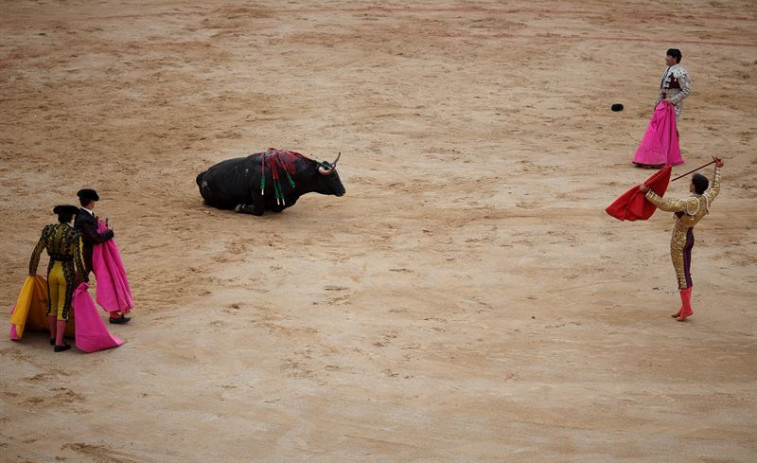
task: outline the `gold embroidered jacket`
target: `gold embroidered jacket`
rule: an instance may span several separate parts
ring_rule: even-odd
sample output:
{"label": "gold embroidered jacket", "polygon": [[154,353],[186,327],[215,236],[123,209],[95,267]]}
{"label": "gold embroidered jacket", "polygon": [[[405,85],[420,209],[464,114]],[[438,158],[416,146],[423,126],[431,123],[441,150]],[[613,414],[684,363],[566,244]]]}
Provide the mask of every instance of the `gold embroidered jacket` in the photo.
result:
{"label": "gold embroidered jacket", "polygon": [[43,249],[47,249],[50,260],[48,268],[48,274],[55,261],[60,261],[66,266],[74,263],[81,276],[85,267],[83,253],[83,248],[79,232],[73,229],[70,225],[62,223],[51,225],[47,225],[43,230],[40,238],[32,254],[29,265],[29,275],[36,275],[41,253]]}
{"label": "gold embroidered jacket", "polygon": [[674,232],[674,237],[678,234],[683,234],[684,238],[688,229],[695,226],[703,217],[709,213],[710,204],[712,203],[719,193],[721,180],[721,170],[716,167],[710,187],[701,195],[694,195],[682,200],[678,199],[662,198],[651,190],[646,193],[646,198],[661,210],[671,212],[680,212],[676,221]]}

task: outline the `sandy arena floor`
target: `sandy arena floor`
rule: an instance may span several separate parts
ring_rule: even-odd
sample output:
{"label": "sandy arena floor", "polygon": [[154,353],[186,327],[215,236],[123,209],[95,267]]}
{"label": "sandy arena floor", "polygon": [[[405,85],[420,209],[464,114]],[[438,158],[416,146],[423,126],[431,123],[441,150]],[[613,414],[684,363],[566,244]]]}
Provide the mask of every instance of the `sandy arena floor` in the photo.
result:
{"label": "sandy arena floor", "polygon": [[[128,342],[118,349],[85,355],[75,350],[54,355],[43,334],[29,332],[21,342],[0,340],[0,461],[5,462],[726,462],[757,462],[757,3],[750,1],[385,1],[307,1],[7,0],[0,3],[0,201],[2,235],[0,305],[8,314],[27,272],[30,253],[55,204],[74,202],[77,189],[90,186],[101,193],[96,212],[113,223],[137,303],[131,324],[109,328]],[[672,217],[660,211],[647,222],[618,222],[603,210],[617,196],[652,173],[629,164],[650,118],[668,47],[680,47],[695,87],[679,125],[685,165],[674,168],[675,176],[718,156],[725,158],[724,184],[710,215],[697,226],[694,254],[694,318],[679,324],[669,317],[679,302],[668,251]],[[339,170],[348,193],[343,197],[308,195],[284,213],[253,217],[203,206],[194,181],[198,172],[221,160],[272,148],[294,149],[327,161],[342,153]],[[686,180],[671,184],[668,196],[687,195]],[[610,112],[611,103],[624,103],[623,112]]]}

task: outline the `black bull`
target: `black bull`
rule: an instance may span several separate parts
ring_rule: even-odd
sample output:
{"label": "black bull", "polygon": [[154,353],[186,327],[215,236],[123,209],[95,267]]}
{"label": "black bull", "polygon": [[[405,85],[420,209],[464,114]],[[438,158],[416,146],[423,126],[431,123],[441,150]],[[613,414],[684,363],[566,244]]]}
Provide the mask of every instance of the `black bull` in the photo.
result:
{"label": "black bull", "polygon": [[344,196],[345,189],[336,170],[336,164],[340,156],[332,163],[316,161],[295,152],[270,149],[266,152],[258,153],[244,157],[225,160],[211,167],[197,176],[196,180],[201,194],[207,204],[220,209],[233,209],[239,212],[261,216],[267,210],[280,212],[296,203],[300,196],[312,192],[327,195]]}

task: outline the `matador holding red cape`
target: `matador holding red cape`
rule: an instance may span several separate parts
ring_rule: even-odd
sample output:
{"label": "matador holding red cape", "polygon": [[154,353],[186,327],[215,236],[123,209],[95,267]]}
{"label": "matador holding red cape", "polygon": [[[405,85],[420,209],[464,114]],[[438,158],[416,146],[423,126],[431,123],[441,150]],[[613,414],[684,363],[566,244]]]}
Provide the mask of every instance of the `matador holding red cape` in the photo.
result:
{"label": "matador holding red cape", "polygon": [[685,199],[662,198],[645,184],[638,185],[639,191],[645,195],[645,199],[661,210],[670,212],[674,212],[675,223],[671,239],[671,258],[676,274],[681,302],[681,309],[671,316],[680,321],[684,321],[693,314],[691,303],[691,295],[693,284],[691,273],[691,252],[694,245],[694,226],[706,215],[710,212],[710,206],[719,193],[721,180],[721,169],[724,164],[720,158],[712,158],[715,166],[712,182],[699,173],[692,175],[689,191],[694,194]]}

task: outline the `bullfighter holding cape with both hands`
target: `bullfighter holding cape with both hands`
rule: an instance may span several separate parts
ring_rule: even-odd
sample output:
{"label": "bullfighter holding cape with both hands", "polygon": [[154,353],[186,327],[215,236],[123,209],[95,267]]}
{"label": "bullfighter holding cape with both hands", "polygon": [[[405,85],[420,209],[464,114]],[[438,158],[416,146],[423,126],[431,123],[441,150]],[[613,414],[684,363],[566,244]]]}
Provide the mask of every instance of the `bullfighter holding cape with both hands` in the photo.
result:
{"label": "bullfighter holding cape with both hands", "polygon": [[82,239],[87,275],[92,271],[97,281],[96,300],[109,314],[109,323],[114,324],[125,324],[131,319],[125,315],[134,307],[131,291],[118,249],[113,239],[115,233],[109,227],[106,221],[99,220],[94,211],[96,202],[100,200],[98,193],[92,189],[82,189],[77,192],[81,206],[75,220],[74,228],[80,231]]}
{"label": "bullfighter holding cape with both hands", "polygon": [[683,163],[679,145],[679,134],[677,126],[683,109],[684,101],[692,92],[691,79],[688,72],[680,63],[682,55],[680,50],[672,48],[667,50],[665,60],[667,67],[661,79],[657,98],[652,116],[640,145],[635,154],[632,161],[637,167],[657,168],[669,165],[677,165]]}
{"label": "bullfighter holding cape with both hands", "polygon": [[54,208],[53,212],[58,215],[58,224],[49,225],[44,228],[37,244],[33,250],[29,265],[29,278],[35,278],[42,251],[46,249],[49,256],[49,263],[47,273],[47,314],[49,321],[50,344],[54,345],[54,352],[66,351],[72,347],[64,342],[64,335],[67,322],[70,318],[73,293],[82,278],[86,279],[84,272],[84,260],[80,235],[71,227],[70,222],[78,211],[77,207],[70,205],[59,205]]}
{"label": "bullfighter holding cape with both hands", "polygon": [[[693,284],[691,276],[691,252],[694,245],[694,237],[693,228],[702,218],[710,212],[710,206],[719,193],[721,181],[721,169],[724,164],[720,158],[713,158],[713,161],[674,179],[676,180],[711,164],[715,164],[715,168],[712,183],[704,176],[697,173],[692,176],[689,188],[692,195],[685,199],[671,199],[662,197],[667,187],[667,179],[670,175],[670,166],[660,171],[645,182],[633,188],[620,197],[606,209],[609,214],[621,220],[647,220],[657,208],[674,213],[675,223],[672,234],[670,250],[672,262],[675,270],[681,302],[681,309],[671,316],[680,321],[684,321],[693,314],[691,303],[691,295]],[[638,202],[643,197],[644,204]]]}

